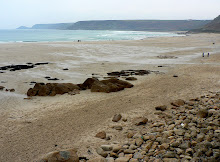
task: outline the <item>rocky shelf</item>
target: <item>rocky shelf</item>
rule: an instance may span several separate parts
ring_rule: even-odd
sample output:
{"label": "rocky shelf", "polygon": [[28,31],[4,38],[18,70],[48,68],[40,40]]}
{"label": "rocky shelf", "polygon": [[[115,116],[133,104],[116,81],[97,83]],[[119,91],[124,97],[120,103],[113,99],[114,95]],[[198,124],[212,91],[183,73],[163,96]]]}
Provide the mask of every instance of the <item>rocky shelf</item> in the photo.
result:
{"label": "rocky shelf", "polygon": [[107,93],[120,91],[124,89],[125,88],[130,88],[134,85],[126,81],[121,80],[114,78],[99,81],[97,78],[87,78],[84,83],[80,84],[64,83],[46,83],[48,84],[40,83],[35,83],[35,86],[27,91],[27,96],[54,96],[57,94],[63,94],[67,93],[74,94],[74,92],[80,93],[78,92],[81,90],[91,89],[91,92],[103,92]]}

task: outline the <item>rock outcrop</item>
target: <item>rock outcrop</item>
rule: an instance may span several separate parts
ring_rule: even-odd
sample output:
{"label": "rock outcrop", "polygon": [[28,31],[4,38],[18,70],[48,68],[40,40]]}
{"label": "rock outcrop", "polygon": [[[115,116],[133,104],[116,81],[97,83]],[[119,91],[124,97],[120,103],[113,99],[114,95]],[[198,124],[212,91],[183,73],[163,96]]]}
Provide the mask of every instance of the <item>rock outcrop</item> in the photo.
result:
{"label": "rock outcrop", "polygon": [[74,84],[70,83],[46,83],[48,84],[40,83],[36,83],[34,87],[29,89],[27,93],[27,96],[55,96],[57,94],[64,94],[72,91],[77,89],[78,91],[80,88],[80,87]]}
{"label": "rock outcrop", "polygon": [[48,84],[40,83],[36,83],[34,87],[29,89],[27,92],[27,96],[54,96],[57,94],[63,94],[71,92],[75,90],[80,90],[91,89],[91,92],[106,92],[104,93],[116,92],[124,89],[125,88],[130,88],[134,85],[126,81],[121,80],[114,78],[106,80],[99,81],[98,79],[94,78],[88,78],[83,84],[79,84],[77,85],[70,83],[46,83]]}
{"label": "rock outcrop", "polygon": [[34,63],[36,64],[30,63],[25,63],[28,65],[12,65],[4,66],[0,67],[0,70],[4,70],[15,71],[25,69],[30,69],[35,67],[39,65],[42,65],[49,64],[49,62],[40,62],[38,63]]}

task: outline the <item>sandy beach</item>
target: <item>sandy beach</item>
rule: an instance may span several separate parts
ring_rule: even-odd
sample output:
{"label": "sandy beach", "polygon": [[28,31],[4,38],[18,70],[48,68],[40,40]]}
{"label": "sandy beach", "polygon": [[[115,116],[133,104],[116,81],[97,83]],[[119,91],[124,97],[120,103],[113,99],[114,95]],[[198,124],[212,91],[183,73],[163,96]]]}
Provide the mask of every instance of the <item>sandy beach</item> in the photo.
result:
{"label": "sandy beach", "polygon": [[[205,94],[209,91],[220,91],[220,38],[219,34],[193,34],[182,37],[149,38],[145,40],[125,41],[87,42],[55,42],[33,43],[4,43],[0,44],[0,66],[4,66],[14,64],[21,64],[43,62],[50,62],[46,65],[40,65],[34,68],[15,71],[1,71],[6,73],[0,73],[0,85],[9,89],[14,88],[16,92],[10,92],[0,91],[0,161],[18,162],[31,161],[37,160],[45,154],[52,151],[71,148],[77,148],[79,156],[94,157],[95,153],[91,155],[87,152],[89,148],[93,152],[98,145],[126,141],[124,133],[128,130],[133,118],[140,116],[144,116],[150,120],[158,117],[154,115],[155,110],[155,106],[168,104],[173,100],[181,98],[185,100]],[[57,95],[53,97],[34,97],[30,100],[26,100],[26,93],[28,89],[35,86],[29,82],[60,83],[81,83],[87,78],[94,76],[102,79],[107,76],[107,72],[118,71],[128,69],[142,69],[146,70],[159,71],[145,76],[137,76],[138,81],[132,81],[135,87],[118,92],[110,93],[93,93],[89,90],[83,91],[76,95]],[[110,122],[115,113],[121,113],[129,121],[122,123],[123,131],[117,131],[111,128],[115,123]],[[105,130],[107,134],[111,136],[111,140],[107,141],[93,137],[101,130]],[[44,77],[48,76],[60,79],[56,81],[49,81]],[[209,51],[211,57],[206,57]],[[202,53],[205,53],[205,57],[202,57]],[[176,75],[179,77],[172,77]]]}

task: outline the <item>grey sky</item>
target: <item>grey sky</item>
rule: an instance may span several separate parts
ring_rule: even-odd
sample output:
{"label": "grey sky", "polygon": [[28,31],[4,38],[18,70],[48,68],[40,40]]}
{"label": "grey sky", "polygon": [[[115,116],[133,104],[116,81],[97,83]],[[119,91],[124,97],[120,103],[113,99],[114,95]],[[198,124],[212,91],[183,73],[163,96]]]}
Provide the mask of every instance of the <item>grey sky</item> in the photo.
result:
{"label": "grey sky", "polygon": [[167,19],[171,20],[176,19],[212,19],[220,15],[220,0],[0,0],[0,29],[15,28],[22,25],[27,26],[31,26],[35,24],[42,23],[76,22],[82,20],[91,20],[134,19]]}

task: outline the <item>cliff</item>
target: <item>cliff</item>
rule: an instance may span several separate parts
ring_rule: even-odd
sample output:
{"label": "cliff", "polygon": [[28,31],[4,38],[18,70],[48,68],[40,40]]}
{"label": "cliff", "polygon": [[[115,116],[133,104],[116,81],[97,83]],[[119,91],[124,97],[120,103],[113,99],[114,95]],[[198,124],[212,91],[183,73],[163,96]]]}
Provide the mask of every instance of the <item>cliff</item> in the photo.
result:
{"label": "cliff", "polygon": [[[50,29],[69,30],[112,30],[133,31],[186,31],[200,28],[209,23],[210,23],[210,20],[101,20],[99,21],[81,21],[74,23],[68,23],[48,24],[37,24],[31,27],[30,29]],[[24,29],[20,27],[19,27],[18,29]]]}
{"label": "cliff", "polygon": [[141,31],[187,31],[193,29],[195,29],[201,27],[210,22],[209,20],[204,21],[200,20],[105,20],[101,21],[80,21],[75,23],[66,29],[73,30],[122,30]]}
{"label": "cliff", "polygon": [[219,16],[214,19],[214,20],[200,28],[199,29],[191,30],[193,32],[199,32],[214,33],[220,33],[220,14]]}
{"label": "cliff", "polygon": [[31,27],[33,28],[30,29],[56,29],[65,30],[66,29],[74,23],[58,23],[56,24],[37,24]]}

